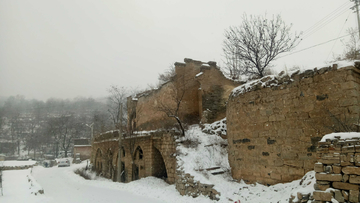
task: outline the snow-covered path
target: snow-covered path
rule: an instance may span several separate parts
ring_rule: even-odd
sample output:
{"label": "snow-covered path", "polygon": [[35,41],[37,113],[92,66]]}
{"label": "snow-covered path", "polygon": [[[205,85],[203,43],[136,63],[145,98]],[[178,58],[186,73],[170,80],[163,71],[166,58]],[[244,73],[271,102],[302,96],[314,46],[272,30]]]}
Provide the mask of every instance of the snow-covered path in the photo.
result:
{"label": "snow-covered path", "polygon": [[123,191],[116,188],[113,189],[94,184],[88,184],[89,181],[84,180],[80,177],[78,177],[72,172],[71,168],[64,167],[60,168],[56,167],[51,168],[35,167],[33,170],[33,175],[37,181],[43,188],[45,192],[46,199],[48,203],[57,203],[61,202],[74,203],[84,202],[89,203],[96,203],[103,202],[110,203],[114,202],[119,203],[140,203],[144,202],[151,203],[162,203],[162,201],[144,197],[135,194],[127,191]]}

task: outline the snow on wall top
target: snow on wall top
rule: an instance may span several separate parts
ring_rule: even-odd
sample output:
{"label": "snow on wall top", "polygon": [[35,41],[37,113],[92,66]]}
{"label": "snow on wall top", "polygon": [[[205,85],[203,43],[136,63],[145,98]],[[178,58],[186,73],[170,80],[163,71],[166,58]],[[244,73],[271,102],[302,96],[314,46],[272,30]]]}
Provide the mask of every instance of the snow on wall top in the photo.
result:
{"label": "snow on wall top", "polygon": [[233,89],[232,94],[231,92],[230,97],[235,97],[244,93],[259,89],[268,87],[279,86],[282,84],[287,84],[292,82],[293,80],[291,78],[296,75],[303,74],[307,75],[311,75],[311,73],[317,72],[320,74],[324,73],[332,69],[338,69],[351,66],[354,66],[354,63],[359,61],[337,61],[336,63],[331,66],[328,64],[322,68],[318,70],[317,68],[307,68],[288,72],[286,75],[284,71],[283,71],[278,75],[271,75],[255,80],[249,81]]}
{"label": "snow on wall top", "polygon": [[200,76],[203,75],[203,72],[199,72],[201,73],[196,74],[195,78]]}
{"label": "snow on wall top", "polygon": [[328,134],[322,137],[321,142],[325,142],[328,139],[332,140],[337,139],[341,139],[345,140],[348,139],[348,140],[357,137],[355,138],[360,138],[360,133],[358,132],[344,132],[340,133],[334,133]]}

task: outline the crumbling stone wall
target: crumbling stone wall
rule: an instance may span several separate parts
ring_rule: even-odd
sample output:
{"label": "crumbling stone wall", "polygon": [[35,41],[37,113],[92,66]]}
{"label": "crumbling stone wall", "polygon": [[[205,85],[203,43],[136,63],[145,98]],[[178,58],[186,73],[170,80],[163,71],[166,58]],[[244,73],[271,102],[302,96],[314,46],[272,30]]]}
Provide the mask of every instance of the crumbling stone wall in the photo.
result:
{"label": "crumbling stone wall", "polygon": [[273,184],[286,182],[301,178],[306,172],[312,170],[317,158],[315,154],[317,143],[323,135],[333,132],[341,128],[342,123],[353,123],[359,119],[360,64],[356,62],[355,66],[338,69],[336,65],[319,69],[305,71],[301,74],[297,72],[290,76],[282,74],[276,77],[268,76],[248,84],[244,84],[236,89],[229,98],[227,109],[227,133],[229,145],[229,161],[234,179],[242,179],[248,182],[257,182],[265,184]]}
{"label": "crumbling stone wall", "polygon": [[[152,176],[163,178],[169,183],[174,183],[175,179],[176,159],[174,155],[176,151],[176,147],[174,137],[170,133],[160,132],[154,132],[152,133],[130,136],[122,138],[122,150],[121,159],[123,166],[124,174],[122,178],[124,182],[130,182],[130,181],[145,177]],[[118,143],[119,135],[118,131],[111,131],[95,137],[92,146],[92,154],[91,161],[96,172],[109,179],[117,180],[118,149],[119,145]]]}
{"label": "crumbling stone wall", "polygon": [[24,166],[0,166],[0,171],[9,170],[21,170],[28,169],[33,167],[33,165],[28,165]]}
{"label": "crumbling stone wall", "polygon": [[315,188],[316,190],[313,194],[314,202],[331,202],[333,198],[340,202],[360,202],[360,191],[359,193],[360,185],[360,137],[356,137],[348,140],[341,139],[338,136],[337,139],[331,140],[329,139],[324,142],[319,142],[318,150],[317,151],[318,163],[315,164],[316,180]]}
{"label": "crumbling stone wall", "polygon": [[179,117],[184,123],[191,124],[199,123],[200,119],[204,123],[212,122],[224,118],[226,113],[226,102],[231,91],[235,87],[239,84],[226,78],[216,65],[216,62],[203,62],[185,58],[183,63],[175,62],[175,76],[172,81],[162,85],[159,89],[145,92],[137,95],[136,98],[128,98],[128,113],[129,117],[128,122],[128,131],[134,131],[153,130],[161,128],[172,128],[176,122],[175,119],[167,117],[165,113],[159,109],[163,106],[176,106],[173,96],[177,94],[182,94],[178,90],[185,87],[186,90],[180,106]]}
{"label": "crumbling stone wall", "polygon": [[196,77],[200,84],[199,93],[201,96],[199,103],[200,107],[200,115],[202,123],[211,123],[223,119],[226,115],[226,106],[228,98],[232,90],[237,86],[241,84],[241,82],[235,82],[232,80],[226,78],[220,70],[220,69],[210,63],[211,64],[203,64],[200,68],[200,74]]}
{"label": "crumbling stone wall", "polygon": [[182,171],[177,170],[176,182],[175,184],[176,188],[182,196],[186,195],[194,197],[194,198],[200,196],[198,195],[203,195],[208,197],[213,200],[219,200],[220,192],[219,192],[213,188],[215,186],[212,184],[204,184],[198,181],[195,181],[193,176],[187,173],[183,173]]}

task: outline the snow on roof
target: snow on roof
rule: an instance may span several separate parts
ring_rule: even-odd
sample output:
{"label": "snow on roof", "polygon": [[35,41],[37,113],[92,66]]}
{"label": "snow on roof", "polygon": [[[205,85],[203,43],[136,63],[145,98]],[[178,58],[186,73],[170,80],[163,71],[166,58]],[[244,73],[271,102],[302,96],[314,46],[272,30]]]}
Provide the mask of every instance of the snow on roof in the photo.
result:
{"label": "snow on roof", "polygon": [[332,140],[335,139],[343,139],[343,140],[355,138],[356,136],[356,138],[360,138],[360,133],[358,132],[344,132],[340,133],[334,133],[328,134],[322,137],[321,142],[325,142],[328,139]]}

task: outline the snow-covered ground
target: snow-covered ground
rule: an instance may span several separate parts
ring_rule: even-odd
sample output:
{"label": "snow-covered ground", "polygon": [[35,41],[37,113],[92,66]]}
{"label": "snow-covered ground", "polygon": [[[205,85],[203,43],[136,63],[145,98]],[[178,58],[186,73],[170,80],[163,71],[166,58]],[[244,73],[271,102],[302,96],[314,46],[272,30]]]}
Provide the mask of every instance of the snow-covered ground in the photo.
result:
{"label": "snow-covered ground", "polygon": [[[142,202],[153,203],[185,203],[192,202],[203,203],[216,202],[202,196],[195,198],[180,195],[176,190],[174,185],[169,185],[160,179],[152,177],[145,178],[129,183],[116,183],[104,178],[98,178],[95,180],[86,180],[72,172],[77,168],[86,166],[83,164],[60,168],[56,167],[48,168],[44,168],[41,166],[36,166],[32,169],[32,173],[36,181],[32,181],[32,188],[28,178],[33,179],[30,173],[31,169],[21,170],[4,171],[4,196],[0,196],[0,203],[23,203],[21,202],[34,203],[87,202],[87,203],[104,202],[110,203],[115,202],[138,203]],[[221,176],[216,176],[208,179],[218,186],[216,189],[221,191],[222,194],[219,202],[233,202],[236,200],[241,200],[241,202],[250,202],[254,203],[271,202],[288,202],[289,195],[299,192],[307,193],[313,191],[314,177],[314,172],[309,172],[305,177],[303,181],[299,180],[286,184],[279,184],[269,187],[258,184],[247,185],[243,182],[239,183],[233,181],[227,175]],[[44,189],[44,194],[34,193],[42,188]]]}
{"label": "snow-covered ground", "polygon": [[42,190],[42,188],[36,181],[31,174],[31,169],[24,170],[9,170],[3,171],[3,177],[2,175],[3,183],[2,181],[3,187],[3,197],[0,191],[0,203],[22,203],[27,202],[32,203],[39,202],[45,202],[47,198],[43,195],[39,194],[39,190]]}
{"label": "snow-covered ground", "polygon": [[[96,177],[92,174],[92,180],[86,180],[73,172],[77,169],[85,167],[86,162],[79,164],[74,164],[69,167],[59,167],[46,168],[39,166],[34,166],[31,177],[30,169],[24,170],[4,171],[4,196],[0,196],[0,203],[15,203],[26,202],[30,203],[41,202],[47,203],[70,202],[85,202],[89,203],[96,202],[117,202],[136,203],[140,202],[155,203],[162,203],[166,202],[177,203],[186,203],[193,202],[202,203],[217,202],[203,196],[195,198],[187,196],[181,196],[175,188],[175,185],[170,185],[159,178],[149,177],[128,183],[117,183],[100,177]],[[190,174],[203,183],[214,184],[214,189],[222,193],[218,202],[234,202],[239,200],[243,203],[261,203],[265,202],[270,203],[288,203],[291,195],[296,196],[297,192],[306,193],[310,193],[314,191],[313,187],[315,180],[313,171],[306,174],[303,179],[284,184],[279,184],[272,186],[266,186],[258,184],[247,184],[242,181],[238,182],[234,181],[231,177],[227,154],[227,141],[217,135],[204,133],[198,125],[193,125],[187,131],[185,137],[177,140],[179,143],[178,150],[179,154],[178,159],[178,163],[181,169]],[[208,168],[218,166],[226,173],[218,175],[213,175],[205,170],[198,170]],[[38,191],[40,187],[44,189],[44,194],[39,194],[35,195],[34,191]],[[31,188],[28,179],[37,179],[31,182],[35,185]],[[207,128],[219,129],[215,126],[207,126]],[[218,122],[213,125],[220,126]],[[226,122],[222,122],[222,126]]]}

